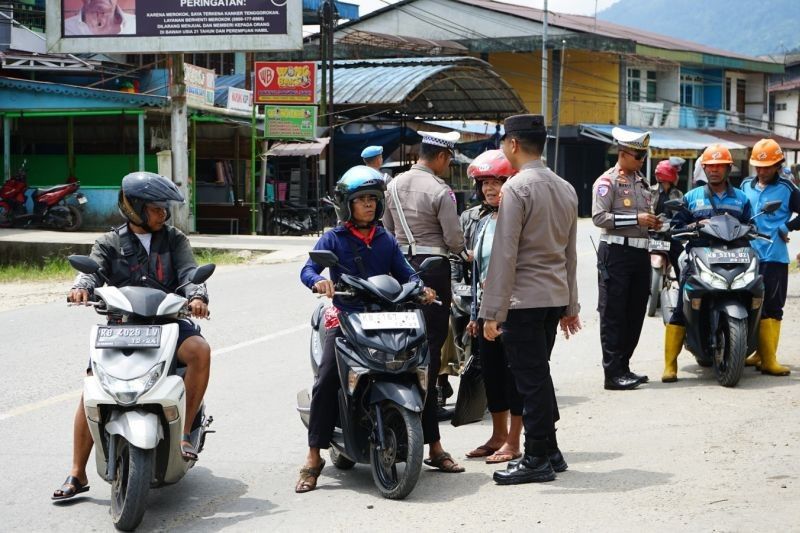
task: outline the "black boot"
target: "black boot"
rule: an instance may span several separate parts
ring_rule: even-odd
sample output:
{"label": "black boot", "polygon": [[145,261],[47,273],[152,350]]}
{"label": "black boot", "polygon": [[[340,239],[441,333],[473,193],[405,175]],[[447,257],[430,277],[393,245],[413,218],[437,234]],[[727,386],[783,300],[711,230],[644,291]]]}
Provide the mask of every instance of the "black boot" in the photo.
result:
{"label": "black boot", "polygon": [[[568,465],[558,447],[557,441],[555,433],[547,437],[546,444],[547,455],[553,469],[557,473],[565,472],[568,468]],[[507,465],[507,470],[515,469],[522,459],[510,461]]]}
{"label": "black boot", "polygon": [[555,472],[546,454],[547,448],[545,440],[526,440],[524,457],[512,468],[505,470],[496,471],[493,476],[494,481],[498,484],[505,485],[552,481],[556,478]]}

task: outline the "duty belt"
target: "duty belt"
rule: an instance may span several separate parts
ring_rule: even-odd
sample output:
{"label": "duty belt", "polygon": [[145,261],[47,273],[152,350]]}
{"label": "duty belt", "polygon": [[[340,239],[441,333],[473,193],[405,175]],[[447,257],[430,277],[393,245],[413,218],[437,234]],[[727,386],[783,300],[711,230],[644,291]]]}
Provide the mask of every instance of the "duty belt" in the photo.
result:
{"label": "duty belt", "polygon": [[605,242],[611,244],[617,244],[642,249],[648,249],[649,242],[649,238],[635,238],[603,234],[600,238],[601,242]]}
{"label": "duty belt", "polygon": [[448,249],[440,247],[436,247],[415,245],[413,254],[410,245],[402,244],[400,246],[404,255],[427,255],[448,257],[449,253]]}

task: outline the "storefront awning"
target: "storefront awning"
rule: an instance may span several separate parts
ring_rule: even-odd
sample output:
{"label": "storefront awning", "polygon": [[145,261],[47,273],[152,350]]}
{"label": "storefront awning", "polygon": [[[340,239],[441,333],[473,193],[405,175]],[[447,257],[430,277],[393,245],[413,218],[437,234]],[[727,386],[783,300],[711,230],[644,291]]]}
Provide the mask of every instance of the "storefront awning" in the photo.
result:
{"label": "storefront awning", "polygon": [[330,138],[317,138],[312,142],[280,142],[274,145],[267,151],[266,156],[271,157],[282,157],[299,156],[303,157],[318,156],[321,154],[330,141]]}
{"label": "storefront awning", "polygon": [[[651,150],[674,151],[701,151],[711,144],[720,144],[731,150],[746,150],[747,146],[718,136],[713,132],[695,130],[671,128],[655,128],[650,130],[651,134],[650,145]],[[612,130],[615,126],[608,124],[580,124],[579,128],[580,134],[604,142],[613,143]],[[627,130],[643,132],[647,130],[625,126],[621,126]]]}
{"label": "storefront awning", "polygon": [[775,140],[781,147],[785,151],[800,151],[800,141],[770,133],[758,134],[746,134],[728,131],[714,132],[715,136],[744,145],[750,149],[760,140],[764,138],[769,138]]}

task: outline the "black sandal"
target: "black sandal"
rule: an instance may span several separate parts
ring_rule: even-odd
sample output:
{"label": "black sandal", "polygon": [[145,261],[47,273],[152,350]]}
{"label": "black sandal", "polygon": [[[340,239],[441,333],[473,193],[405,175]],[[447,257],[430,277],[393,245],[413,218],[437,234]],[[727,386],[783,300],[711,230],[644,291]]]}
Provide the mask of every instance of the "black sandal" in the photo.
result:
{"label": "black sandal", "polygon": [[79,494],[89,491],[90,487],[88,484],[84,486],[76,477],[69,475],[66,479],[62,486],[53,493],[51,499],[55,501],[69,499]]}
{"label": "black sandal", "polygon": [[466,470],[456,462],[448,452],[442,452],[442,453],[432,458],[427,458],[423,460],[424,464],[441,472],[448,473],[461,473]]}
{"label": "black sandal", "polygon": [[182,438],[181,445],[181,454],[184,461],[198,461],[198,455],[190,441],[191,435],[189,434],[184,434]]}

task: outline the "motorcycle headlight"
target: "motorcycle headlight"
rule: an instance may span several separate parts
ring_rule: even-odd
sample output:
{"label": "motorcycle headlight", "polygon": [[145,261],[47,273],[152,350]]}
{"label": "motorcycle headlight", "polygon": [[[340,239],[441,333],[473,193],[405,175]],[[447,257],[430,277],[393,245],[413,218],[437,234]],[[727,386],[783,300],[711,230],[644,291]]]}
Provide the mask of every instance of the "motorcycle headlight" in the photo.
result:
{"label": "motorcycle headlight", "polygon": [[147,372],[141,376],[128,380],[120,379],[110,375],[98,364],[94,363],[94,373],[98,378],[104,390],[112,396],[122,405],[130,405],[136,402],[140,396],[144,394],[152,388],[162,375],[166,363],[162,361],[154,366]]}
{"label": "motorcycle headlight", "polygon": [[750,264],[750,265],[746,271],[736,276],[733,281],[731,285],[731,289],[735,290],[744,288],[755,280],[757,273],[757,262],[754,258]]}
{"label": "motorcycle headlight", "polygon": [[714,288],[724,290],[728,290],[728,284],[725,278],[720,275],[713,272],[698,259],[695,263],[698,269],[700,280]]}

